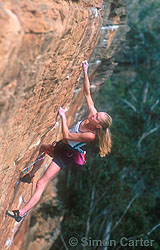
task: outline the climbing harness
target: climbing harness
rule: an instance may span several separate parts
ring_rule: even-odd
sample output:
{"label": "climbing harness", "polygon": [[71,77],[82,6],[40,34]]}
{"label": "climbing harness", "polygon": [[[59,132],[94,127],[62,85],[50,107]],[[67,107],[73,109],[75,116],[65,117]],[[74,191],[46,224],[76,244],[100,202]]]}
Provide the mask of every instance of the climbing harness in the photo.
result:
{"label": "climbing harness", "polygon": [[72,147],[78,150],[79,152],[84,154],[85,153],[87,152],[82,150],[83,149],[78,148],[79,146],[85,144],[83,142],[79,142],[79,143]]}

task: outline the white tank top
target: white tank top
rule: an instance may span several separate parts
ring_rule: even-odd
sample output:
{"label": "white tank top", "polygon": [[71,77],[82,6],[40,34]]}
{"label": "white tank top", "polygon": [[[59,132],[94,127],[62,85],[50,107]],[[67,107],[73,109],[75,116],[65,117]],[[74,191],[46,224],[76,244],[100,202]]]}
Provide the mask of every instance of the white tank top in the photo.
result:
{"label": "white tank top", "polygon": [[[87,144],[88,143],[86,143],[75,141],[67,140],[69,145],[72,147],[74,147],[78,149],[79,148]],[[83,121],[83,120],[79,121],[70,131],[70,133],[82,133],[79,129],[80,126]],[[81,143],[79,146],[78,145],[80,143]],[[77,148],[76,146],[77,145]]]}

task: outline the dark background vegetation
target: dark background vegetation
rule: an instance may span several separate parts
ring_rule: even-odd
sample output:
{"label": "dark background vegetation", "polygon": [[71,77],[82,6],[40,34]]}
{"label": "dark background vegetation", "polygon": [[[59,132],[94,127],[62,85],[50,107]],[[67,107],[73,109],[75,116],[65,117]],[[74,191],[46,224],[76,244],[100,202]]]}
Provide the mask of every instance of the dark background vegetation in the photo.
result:
{"label": "dark background vegetation", "polygon": [[[58,187],[59,193],[59,198],[65,211],[65,215],[61,228],[61,234],[54,244],[51,249],[115,249],[122,249],[127,250],[131,248],[136,250],[143,249],[160,249],[159,239],[160,231],[160,148],[160,130],[159,126],[160,108],[159,102],[160,94],[160,82],[159,78],[160,68],[160,27],[159,23],[160,9],[159,0],[138,0],[128,2],[128,23],[130,30],[126,36],[126,42],[122,50],[117,59],[118,64],[112,76],[106,83],[102,85],[95,103],[98,110],[105,110],[113,117],[113,124],[111,130],[113,143],[112,152],[108,157],[100,158],[98,154],[98,146],[91,144],[87,152],[87,167],[72,167],[64,172],[59,181]],[[73,236],[81,243],[81,238],[85,237],[89,239],[109,240],[110,239],[117,241],[116,247],[110,246],[108,248],[97,246],[89,246],[83,247],[80,243],[75,247],[69,246],[68,239]],[[135,247],[124,247],[120,246],[119,241],[123,237],[130,239],[150,239],[155,240],[153,246],[143,247],[139,245]]]}

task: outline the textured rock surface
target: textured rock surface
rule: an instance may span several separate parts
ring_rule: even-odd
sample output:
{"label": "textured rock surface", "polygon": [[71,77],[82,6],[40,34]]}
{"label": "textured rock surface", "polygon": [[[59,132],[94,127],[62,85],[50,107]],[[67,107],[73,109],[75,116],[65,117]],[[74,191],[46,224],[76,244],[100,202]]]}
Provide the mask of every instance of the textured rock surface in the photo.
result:
{"label": "textured rock surface", "polygon": [[[45,237],[39,237],[37,231],[40,225],[44,224],[43,229],[44,234],[51,234],[54,241],[57,231],[53,237],[54,228],[58,228],[59,222],[62,218],[63,213],[55,218],[51,218],[50,225],[46,224],[45,219],[39,219],[31,229],[30,233],[27,235],[29,222],[26,218],[23,223],[18,224],[4,215],[7,208],[13,209],[22,206],[22,194],[25,200],[29,199],[32,186],[18,182],[22,168],[35,159],[40,143],[53,141],[57,135],[60,139],[60,130],[56,123],[57,112],[60,106],[69,107],[68,117],[69,125],[73,122],[74,116],[83,99],[80,92],[73,98],[74,89],[78,86],[81,75],[81,62],[84,58],[89,59],[91,56],[91,69],[90,74],[94,84],[98,85],[101,81],[97,77],[97,72],[101,73],[103,82],[110,74],[115,66],[113,62],[115,52],[120,42],[116,37],[118,29],[114,24],[121,24],[119,35],[124,36],[125,30],[123,26],[125,18],[125,9],[123,0],[117,4],[111,1],[103,6],[101,0],[69,1],[62,0],[52,1],[16,1],[12,0],[8,1],[1,1],[0,6],[0,110],[0,135],[1,139],[0,146],[0,179],[1,177],[0,210],[0,249],[46,249],[50,248]],[[55,191],[51,183],[46,191],[54,196]],[[107,60],[109,66],[107,73],[104,64],[104,60]],[[36,175],[34,184],[42,173],[39,171]],[[93,51],[99,38],[101,38],[94,53]],[[46,167],[49,163],[49,157],[45,162]],[[47,198],[43,198],[41,203],[45,200],[47,203]]]}

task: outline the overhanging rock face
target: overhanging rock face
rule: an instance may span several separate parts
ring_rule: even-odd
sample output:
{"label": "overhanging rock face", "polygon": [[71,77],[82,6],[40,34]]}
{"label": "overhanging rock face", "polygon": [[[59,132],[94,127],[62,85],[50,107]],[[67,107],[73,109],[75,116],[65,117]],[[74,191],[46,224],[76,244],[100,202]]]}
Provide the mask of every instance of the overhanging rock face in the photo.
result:
{"label": "overhanging rock face", "polygon": [[[125,34],[124,24],[126,15],[125,10],[124,1],[104,1],[69,1],[62,0],[52,1],[48,0],[40,1],[1,1],[0,8],[0,111],[0,135],[1,139],[0,146],[0,170],[1,186],[0,203],[1,207],[0,214],[0,249],[40,249],[38,244],[48,249],[56,237],[36,241],[36,233],[38,229],[38,220],[32,228],[32,232],[35,236],[29,240],[28,227],[28,219],[18,225],[10,218],[5,216],[6,209],[14,209],[22,206],[23,198],[29,200],[31,192],[31,186],[28,184],[19,183],[19,179],[22,169],[28,164],[35,159],[40,144],[44,141],[49,143],[53,141],[55,137],[60,138],[59,124],[57,122],[57,113],[60,106],[67,107],[69,110],[68,114],[69,124],[72,124],[77,108],[82,104],[81,95],[75,96],[73,101],[73,94],[79,83],[81,76],[81,63],[83,59],[90,59],[91,77],[98,83],[96,69],[102,67],[101,60],[107,59],[110,64],[108,74],[105,73],[105,69],[103,66],[103,80],[110,75],[114,67],[114,55],[116,50],[119,46],[119,39],[115,39],[118,33],[119,25],[121,25],[121,39]],[[59,216],[50,223],[44,226],[43,233],[51,231],[53,234],[53,226],[58,228],[59,222],[63,216]],[[48,189],[54,198],[56,192],[51,184]],[[42,169],[40,173],[36,174],[35,183],[43,171]],[[47,166],[50,161],[48,157],[44,165]],[[27,238],[28,246],[25,240]],[[57,230],[55,235],[58,235]]]}

